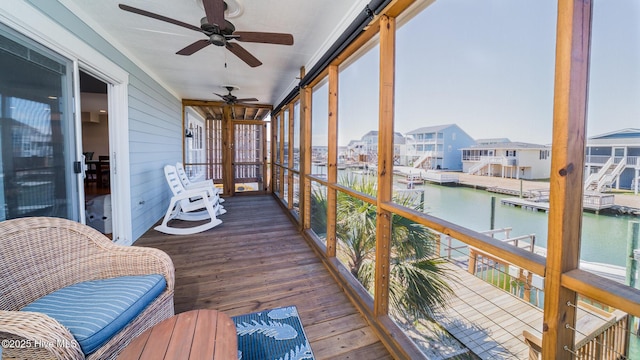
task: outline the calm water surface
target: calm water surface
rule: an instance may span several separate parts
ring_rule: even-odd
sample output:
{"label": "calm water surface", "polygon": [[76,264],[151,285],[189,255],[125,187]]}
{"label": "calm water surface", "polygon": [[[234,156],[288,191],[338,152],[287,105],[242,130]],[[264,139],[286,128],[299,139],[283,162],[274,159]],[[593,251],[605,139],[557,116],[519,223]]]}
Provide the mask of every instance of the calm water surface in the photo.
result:
{"label": "calm water surface", "polygon": [[[546,248],[548,235],[548,214],[544,212],[534,212],[500,204],[500,199],[509,197],[508,195],[494,194],[482,190],[478,190],[462,187],[451,187],[427,184],[419,187],[425,189],[425,212],[432,215],[477,231],[490,230],[491,197],[496,196],[495,228],[512,227],[511,237],[523,235],[536,234],[536,245]],[[597,215],[590,213],[583,213],[581,256],[583,260],[622,266],[626,265],[627,230],[629,221],[640,221],[637,217],[624,216]]]}

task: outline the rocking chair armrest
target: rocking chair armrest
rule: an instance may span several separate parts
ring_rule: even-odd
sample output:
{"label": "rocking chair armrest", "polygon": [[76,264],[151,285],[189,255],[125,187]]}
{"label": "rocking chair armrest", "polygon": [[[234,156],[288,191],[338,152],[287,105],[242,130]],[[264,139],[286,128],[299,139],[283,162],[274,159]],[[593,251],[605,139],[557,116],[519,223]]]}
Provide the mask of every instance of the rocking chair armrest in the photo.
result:
{"label": "rocking chair armrest", "polygon": [[64,359],[86,359],[79,344],[67,328],[51,317],[42,313],[22,311],[8,311],[0,310],[0,338],[2,342],[4,356],[11,358],[12,354],[18,358],[41,358]]}
{"label": "rocking chair armrest", "polygon": [[202,188],[187,189],[183,192],[179,194],[175,195],[175,199],[178,200],[198,198],[201,197],[207,201],[211,201],[215,204],[218,197],[218,194],[212,188],[204,187],[200,187]]}
{"label": "rocking chair armrest", "polygon": [[207,180],[199,181],[195,182],[191,182],[188,186],[185,186],[186,189],[194,189],[210,187],[215,188],[213,181],[214,180],[209,179]]}

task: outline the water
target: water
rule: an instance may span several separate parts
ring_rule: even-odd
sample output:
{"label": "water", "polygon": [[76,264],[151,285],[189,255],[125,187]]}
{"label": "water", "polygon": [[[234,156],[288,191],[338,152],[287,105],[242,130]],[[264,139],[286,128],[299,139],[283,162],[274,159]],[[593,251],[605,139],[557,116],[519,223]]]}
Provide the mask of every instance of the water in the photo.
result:
{"label": "water", "polygon": [[[495,229],[512,227],[510,237],[535,234],[537,246],[546,248],[548,236],[548,214],[544,212],[536,212],[524,210],[518,207],[505,206],[500,204],[500,199],[510,197],[510,195],[496,194],[464,187],[453,187],[429,184],[415,186],[415,189],[425,189],[425,212],[429,214],[476,231],[490,230],[491,197],[496,196]],[[629,221],[640,221],[640,218],[626,215],[596,215],[592,213],[584,212],[582,228],[581,259],[587,261],[626,267],[627,230]],[[326,174],[326,168],[314,166],[313,173],[318,174]],[[395,183],[396,188],[406,188],[405,184]],[[341,170],[338,177],[345,175],[350,170]]]}
{"label": "water", "polygon": [[[548,228],[548,214],[544,212],[534,212],[499,204],[501,199],[509,195],[493,194],[485,191],[462,187],[451,187],[427,184],[416,188],[425,188],[425,212],[432,215],[477,231],[490,230],[491,197],[496,196],[495,228],[512,227],[511,237],[523,235],[536,234],[536,245],[547,248]],[[629,221],[640,221],[637,217],[624,216],[597,215],[590,213],[583,213],[581,259],[586,261],[597,262],[626,267],[627,230]]]}

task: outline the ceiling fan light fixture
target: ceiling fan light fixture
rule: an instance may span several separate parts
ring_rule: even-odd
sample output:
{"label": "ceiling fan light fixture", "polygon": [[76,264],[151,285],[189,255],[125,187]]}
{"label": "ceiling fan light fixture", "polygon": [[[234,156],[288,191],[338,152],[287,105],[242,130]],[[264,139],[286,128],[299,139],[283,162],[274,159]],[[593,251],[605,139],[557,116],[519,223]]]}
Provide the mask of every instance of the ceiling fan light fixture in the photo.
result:
{"label": "ceiling fan light fixture", "polygon": [[226,44],[226,40],[224,36],[220,34],[215,34],[210,35],[209,40],[211,43],[212,44],[218,46],[225,46]]}

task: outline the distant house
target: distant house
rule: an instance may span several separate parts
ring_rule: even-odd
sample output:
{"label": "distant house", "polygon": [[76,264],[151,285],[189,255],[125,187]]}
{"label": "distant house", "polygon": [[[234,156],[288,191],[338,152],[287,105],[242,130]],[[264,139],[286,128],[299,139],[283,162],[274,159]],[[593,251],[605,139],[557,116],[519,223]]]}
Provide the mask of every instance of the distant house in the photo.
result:
{"label": "distant house", "polygon": [[462,149],[462,155],[463,171],[470,174],[508,178],[523,179],[545,179],[550,177],[550,146],[518,142],[512,142],[508,139],[485,139],[483,140],[478,140],[476,145]]}
{"label": "distant house", "polygon": [[453,124],[424,127],[406,133],[412,140],[412,153],[414,154],[412,164],[415,168],[430,169],[439,169],[462,170],[462,164],[460,154],[461,148],[472,146],[476,141],[471,137],[457,125]]}
{"label": "distant house", "polygon": [[[351,140],[347,146],[347,151],[346,156],[347,161],[351,161],[373,163],[377,162],[378,146],[378,131],[370,131],[362,136],[361,140]],[[405,138],[400,132],[394,132],[394,161],[397,163],[403,151],[405,143]]]}
{"label": "distant house", "polygon": [[634,128],[629,128],[590,137],[587,141],[585,165],[585,191],[604,191],[614,188],[633,189],[637,195],[640,181],[640,129]]}

